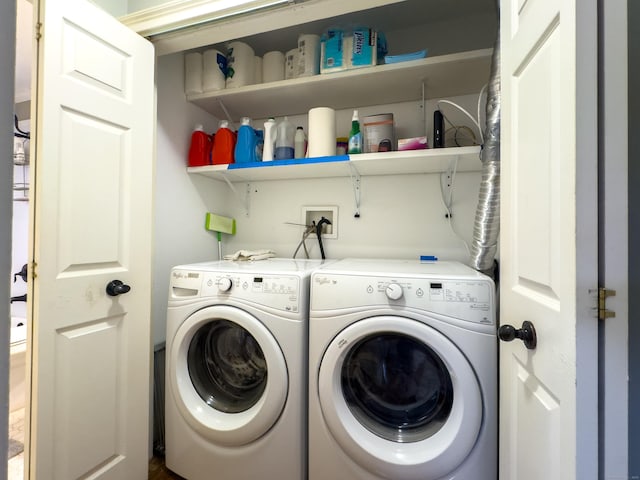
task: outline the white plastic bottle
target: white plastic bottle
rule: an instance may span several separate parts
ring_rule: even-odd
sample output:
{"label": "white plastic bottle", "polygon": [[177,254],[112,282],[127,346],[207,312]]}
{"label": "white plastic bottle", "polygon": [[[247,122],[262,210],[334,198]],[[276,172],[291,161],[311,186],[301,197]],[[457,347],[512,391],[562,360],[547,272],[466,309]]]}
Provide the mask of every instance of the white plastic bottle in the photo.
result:
{"label": "white plastic bottle", "polygon": [[274,158],[274,148],[276,132],[276,123],[274,118],[270,117],[264,124],[264,144],[262,157],[262,161],[272,161]]}
{"label": "white plastic bottle", "polygon": [[298,159],[299,158],[304,158],[306,153],[306,136],[304,130],[302,126],[298,126],[295,133],[294,140],[294,158]]}
{"label": "white plastic bottle", "polygon": [[275,143],[275,160],[294,159],[294,142],[295,130],[293,124],[289,123],[288,117],[285,116],[283,120],[278,124]]}

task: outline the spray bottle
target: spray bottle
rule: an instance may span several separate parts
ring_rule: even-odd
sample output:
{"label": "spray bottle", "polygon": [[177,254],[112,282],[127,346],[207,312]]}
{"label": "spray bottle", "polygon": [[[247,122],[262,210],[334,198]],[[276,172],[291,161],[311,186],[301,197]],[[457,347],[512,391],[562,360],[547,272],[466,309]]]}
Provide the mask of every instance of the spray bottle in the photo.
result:
{"label": "spray bottle", "polygon": [[360,126],[358,114],[358,110],[354,110],[352,118],[352,124],[348,142],[348,154],[357,154],[362,153],[362,134],[360,130]]}

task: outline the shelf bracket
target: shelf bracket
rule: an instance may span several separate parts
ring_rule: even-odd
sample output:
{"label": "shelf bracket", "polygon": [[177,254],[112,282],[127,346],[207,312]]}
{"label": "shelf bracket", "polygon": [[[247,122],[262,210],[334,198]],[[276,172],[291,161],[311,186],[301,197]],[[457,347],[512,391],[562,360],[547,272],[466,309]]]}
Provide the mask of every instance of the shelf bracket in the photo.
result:
{"label": "shelf bracket", "polygon": [[222,100],[223,99],[218,98],[218,102],[228,121],[229,122],[229,126],[233,125],[233,120],[228,110],[224,104]]}
{"label": "shelf bracket", "polygon": [[349,161],[350,172],[350,176],[354,193],[355,203],[355,212],[354,217],[359,219],[360,215],[361,187],[361,177],[355,166]]}
{"label": "shelf bracket", "polygon": [[250,183],[246,183],[246,187],[244,196],[242,196],[228,178],[224,175],[224,179],[228,186],[244,207],[246,217],[249,217],[250,209],[250,197],[251,187]]}

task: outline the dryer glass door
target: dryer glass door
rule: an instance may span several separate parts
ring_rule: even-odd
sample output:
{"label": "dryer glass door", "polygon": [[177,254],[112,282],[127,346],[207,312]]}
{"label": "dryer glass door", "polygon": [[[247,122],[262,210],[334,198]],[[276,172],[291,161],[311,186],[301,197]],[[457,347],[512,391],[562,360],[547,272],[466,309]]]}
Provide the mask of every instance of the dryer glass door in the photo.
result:
{"label": "dryer glass door", "polygon": [[353,415],[371,432],[385,439],[396,442],[414,442],[429,438],[443,426],[451,412],[453,401],[453,387],[450,374],[440,357],[425,343],[407,335],[384,332],[370,335],[362,339],[350,349],[342,365],[341,382],[344,398]]}
{"label": "dryer glass door", "polygon": [[475,444],[480,432],[483,414],[482,396],[475,372],[465,356],[449,338],[423,322],[398,316],[377,316],[356,321],[339,332],[328,345],[322,358],[318,374],[318,395],[324,421],[343,451],[363,468],[383,477],[398,480],[413,480],[423,478],[428,471],[430,478],[439,478],[451,472],[464,462]]}
{"label": "dryer glass door", "polygon": [[215,320],[201,326],[193,336],[188,351],[188,364],[189,374],[195,389],[203,400],[214,409],[229,413],[239,413],[252,407],[262,397],[267,381],[267,366],[264,354],[255,338],[243,327],[227,320]]}

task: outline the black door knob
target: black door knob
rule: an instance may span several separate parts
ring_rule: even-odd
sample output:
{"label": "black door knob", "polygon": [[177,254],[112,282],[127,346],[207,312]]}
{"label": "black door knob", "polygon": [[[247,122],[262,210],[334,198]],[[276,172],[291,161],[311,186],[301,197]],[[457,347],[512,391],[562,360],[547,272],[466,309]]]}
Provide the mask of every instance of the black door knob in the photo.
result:
{"label": "black door knob", "polygon": [[106,291],[109,296],[117,296],[128,292],[132,289],[130,286],[125,284],[119,280],[113,280],[106,285]]}
{"label": "black door knob", "polygon": [[521,329],[517,329],[511,325],[506,324],[501,326],[498,330],[498,336],[501,340],[509,342],[517,338],[523,341],[527,349],[535,349],[537,344],[537,337],[535,329],[532,323],[528,321],[524,321]]}

